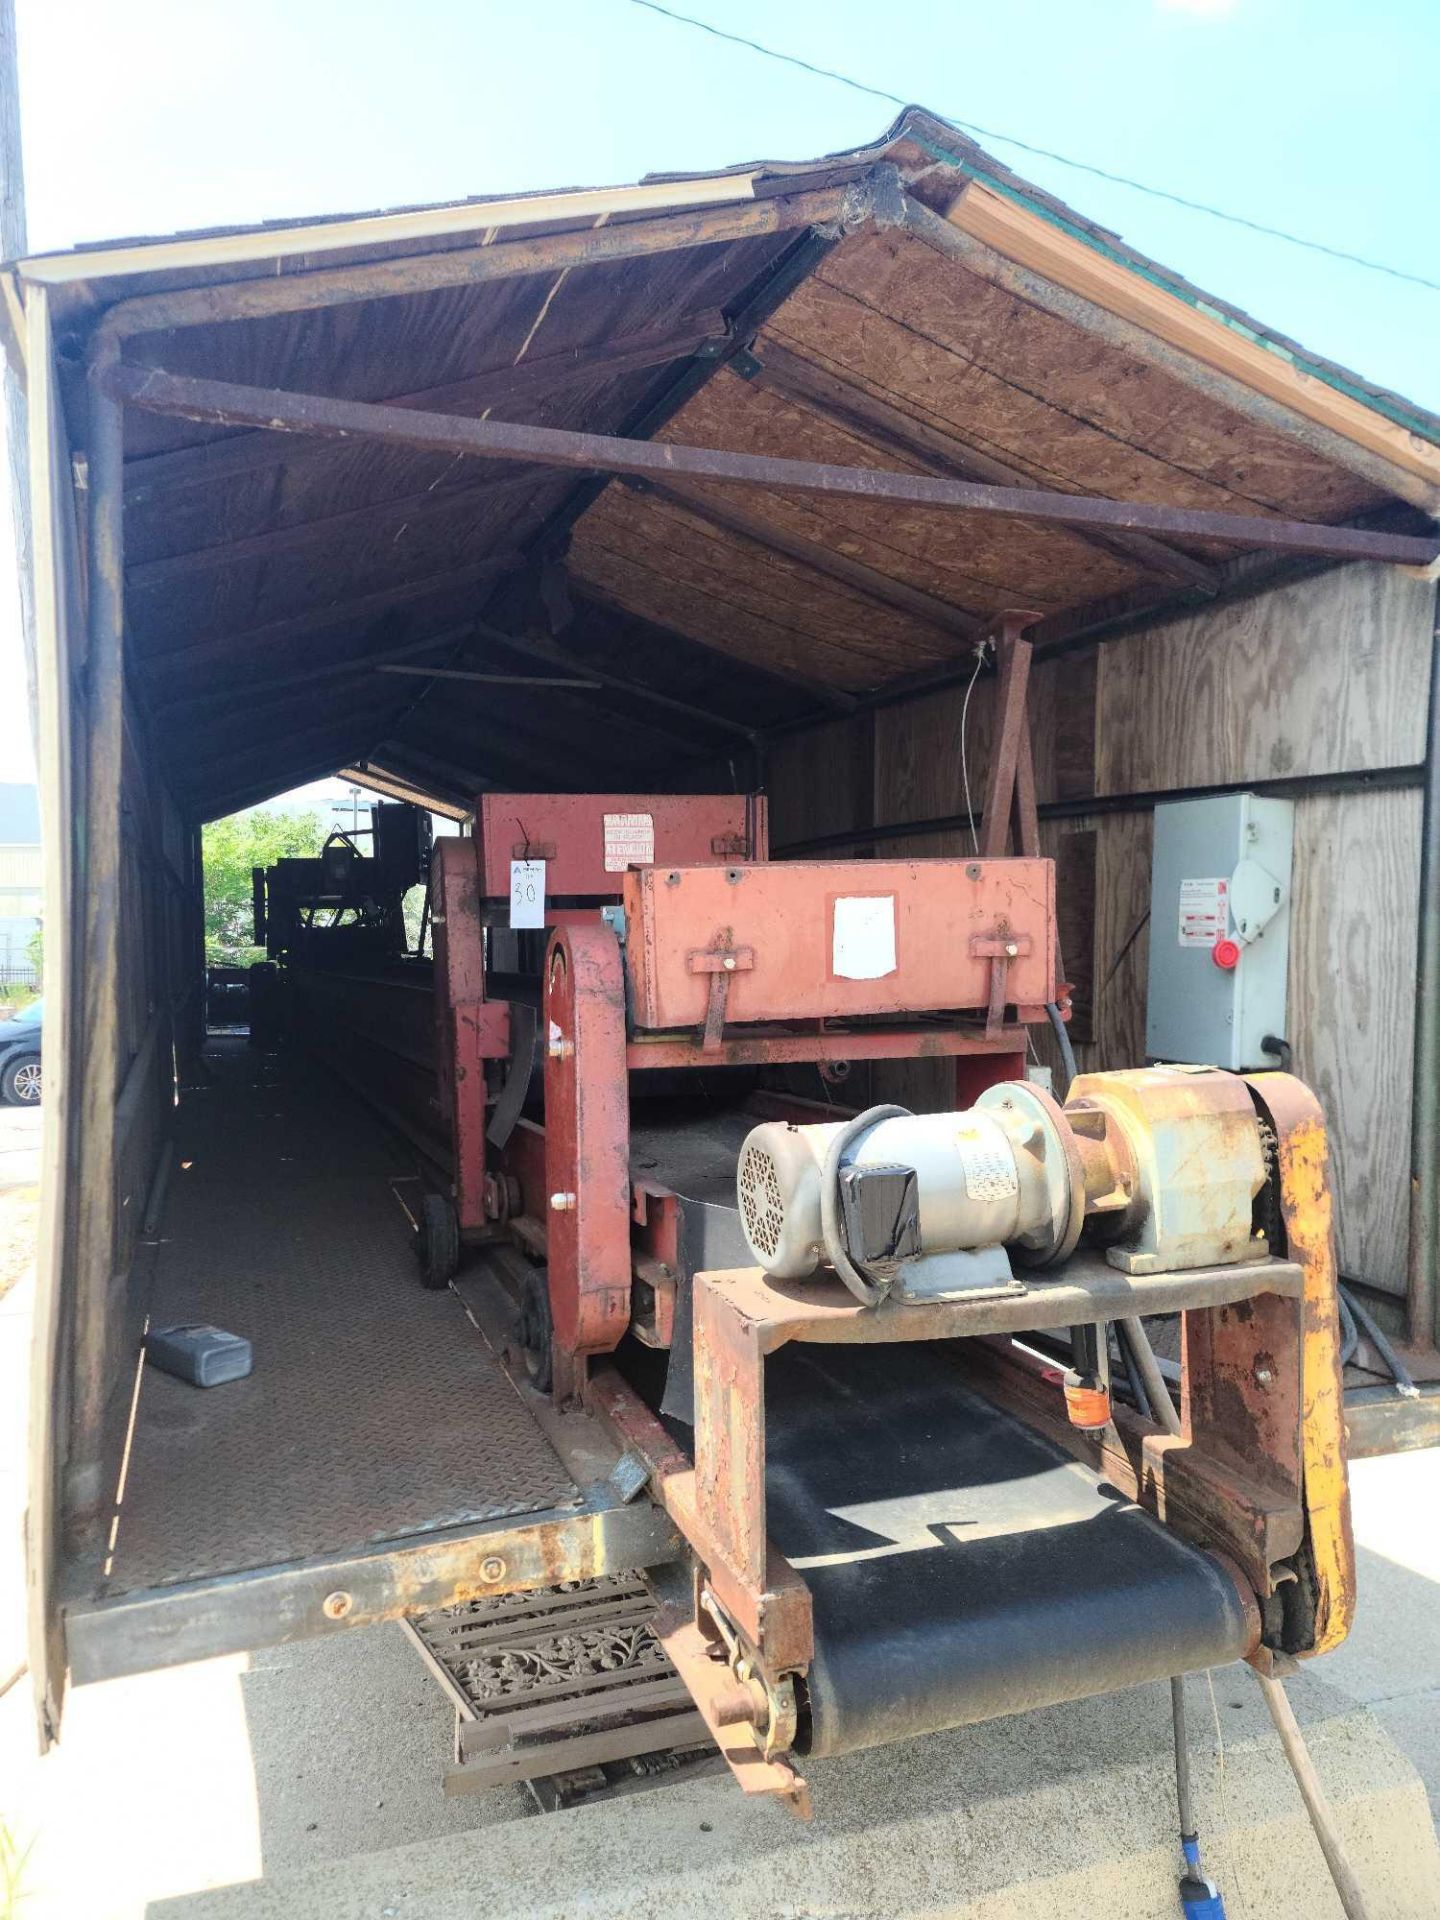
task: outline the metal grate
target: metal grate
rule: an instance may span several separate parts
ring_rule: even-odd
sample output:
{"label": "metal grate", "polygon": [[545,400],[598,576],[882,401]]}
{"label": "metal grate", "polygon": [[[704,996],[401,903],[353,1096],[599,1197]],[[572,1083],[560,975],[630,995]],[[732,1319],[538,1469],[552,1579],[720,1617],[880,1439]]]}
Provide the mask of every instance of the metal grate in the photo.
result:
{"label": "metal grate", "polygon": [[176,1152],[150,1310],[150,1324],[213,1323],[251,1339],[255,1366],[248,1379],[201,1391],[145,1366],[107,1593],[123,1592],[355,1548],[575,1501],[575,1484],[451,1293],[427,1293],[417,1284],[410,1230],[392,1183],[409,1175],[401,1154],[366,1111],[325,1074],[299,1064],[277,1071],[241,1043],[225,1041],[212,1050],[215,1081],[186,1091],[178,1114]]}
{"label": "metal grate", "polygon": [[738,1192],[742,1221],[747,1237],[756,1252],[766,1257],[774,1257],[779,1247],[784,1221],[784,1204],[773,1158],[765,1149],[748,1144],[742,1153],[738,1173]]}

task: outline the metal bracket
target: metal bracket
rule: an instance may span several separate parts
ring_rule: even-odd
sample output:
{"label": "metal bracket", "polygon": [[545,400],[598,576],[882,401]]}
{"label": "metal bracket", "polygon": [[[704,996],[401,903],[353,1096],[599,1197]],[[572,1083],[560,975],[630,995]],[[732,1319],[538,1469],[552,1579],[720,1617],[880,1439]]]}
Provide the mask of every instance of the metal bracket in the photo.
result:
{"label": "metal bracket", "polygon": [[717,944],[714,948],[687,953],[687,970],[693,974],[710,974],[710,982],[706,1016],[702,1036],[702,1051],[717,1052],[722,1046],[730,980],[735,972],[753,970],[755,963],[754,950],[749,947],[731,947]]}
{"label": "metal bracket", "polygon": [[1012,934],[1002,925],[994,935],[972,935],[969,944],[970,956],[991,959],[990,989],[985,1032],[987,1038],[996,1038],[1003,1029],[1010,964],[1015,960],[1031,952],[1032,943],[1029,934]]}

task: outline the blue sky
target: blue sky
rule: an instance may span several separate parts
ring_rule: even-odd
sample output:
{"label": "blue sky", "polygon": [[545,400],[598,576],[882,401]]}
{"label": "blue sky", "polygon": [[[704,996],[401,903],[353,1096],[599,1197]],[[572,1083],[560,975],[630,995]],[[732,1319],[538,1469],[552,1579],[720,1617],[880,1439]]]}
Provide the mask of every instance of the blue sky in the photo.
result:
{"label": "blue sky", "polygon": [[[32,248],[301,214],[395,206],[474,193],[613,182],[758,158],[805,158],[874,138],[892,117],[888,106],[671,23],[624,0],[548,0],[543,8],[480,0],[132,0],[18,0],[27,192]],[[678,6],[936,110],[1439,280],[1440,128],[1433,77],[1440,68],[1440,5],[1414,0],[920,0],[886,11],[869,0],[675,0]],[[1152,255],[1315,349],[1440,411],[1440,294],[1325,259],[1030,157],[994,140],[996,154]],[[24,777],[28,752],[15,702],[0,695],[0,779]],[[7,620],[0,641],[0,687],[12,686],[16,645]]]}

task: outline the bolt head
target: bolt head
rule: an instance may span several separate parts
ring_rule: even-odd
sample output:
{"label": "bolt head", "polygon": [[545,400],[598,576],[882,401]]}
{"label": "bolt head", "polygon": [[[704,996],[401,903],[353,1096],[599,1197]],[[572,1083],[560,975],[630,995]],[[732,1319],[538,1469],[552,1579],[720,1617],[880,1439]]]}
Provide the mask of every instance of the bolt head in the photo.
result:
{"label": "bolt head", "polygon": [[497,1583],[505,1577],[507,1570],[507,1564],[503,1557],[491,1554],[481,1561],[480,1572],[482,1579],[491,1584]]}
{"label": "bolt head", "polygon": [[342,1590],[338,1590],[328,1595],[322,1603],[322,1611],[327,1618],[333,1620],[342,1620],[348,1616],[353,1606],[352,1594]]}
{"label": "bolt head", "polygon": [[723,963],[725,971],[734,971],[736,964],[734,956],[725,956]]}

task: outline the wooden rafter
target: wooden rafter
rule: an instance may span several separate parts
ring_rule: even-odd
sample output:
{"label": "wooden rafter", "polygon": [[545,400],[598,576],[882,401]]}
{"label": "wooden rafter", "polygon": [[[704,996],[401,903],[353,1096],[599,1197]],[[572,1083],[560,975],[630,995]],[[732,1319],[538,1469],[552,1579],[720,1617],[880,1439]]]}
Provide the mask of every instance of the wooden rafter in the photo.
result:
{"label": "wooden rafter", "polygon": [[[395,407],[466,413],[519,404],[601,378],[612,378],[692,355],[726,338],[725,319],[717,308],[695,312],[663,329],[646,329],[619,336],[605,345],[538,355],[515,366],[489,370],[459,381],[382,397],[381,403]],[[131,504],[174,490],[267,469],[282,461],[288,466],[328,451],[322,442],[281,443],[259,430],[229,439],[129,460],[125,472],[126,499]]]}
{"label": "wooden rafter", "polygon": [[[129,565],[126,571],[127,590],[136,593],[166,589],[238,565],[308,557],[325,551],[333,541],[364,533],[375,543],[398,537],[400,531],[466,507],[482,513],[491,503],[544,484],[550,474],[520,471],[463,487],[437,488],[377,501],[313,519],[269,529],[246,537]],[[307,447],[318,443],[300,442]]]}
{"label": "wooden rafter", "polygon": [[449,592],[457,593],[482,585],[516,564],[519,555],[506,550],[474,563],[374,591],[334,605],[317,608],[252,627],[207,634],[200,639],[139,656],[140,670],[153,680],[177,664],[186,668],[232,659],[238,651],[249,651],[269,644],[302,640],[335,627],[368,623],[380,615]]}

